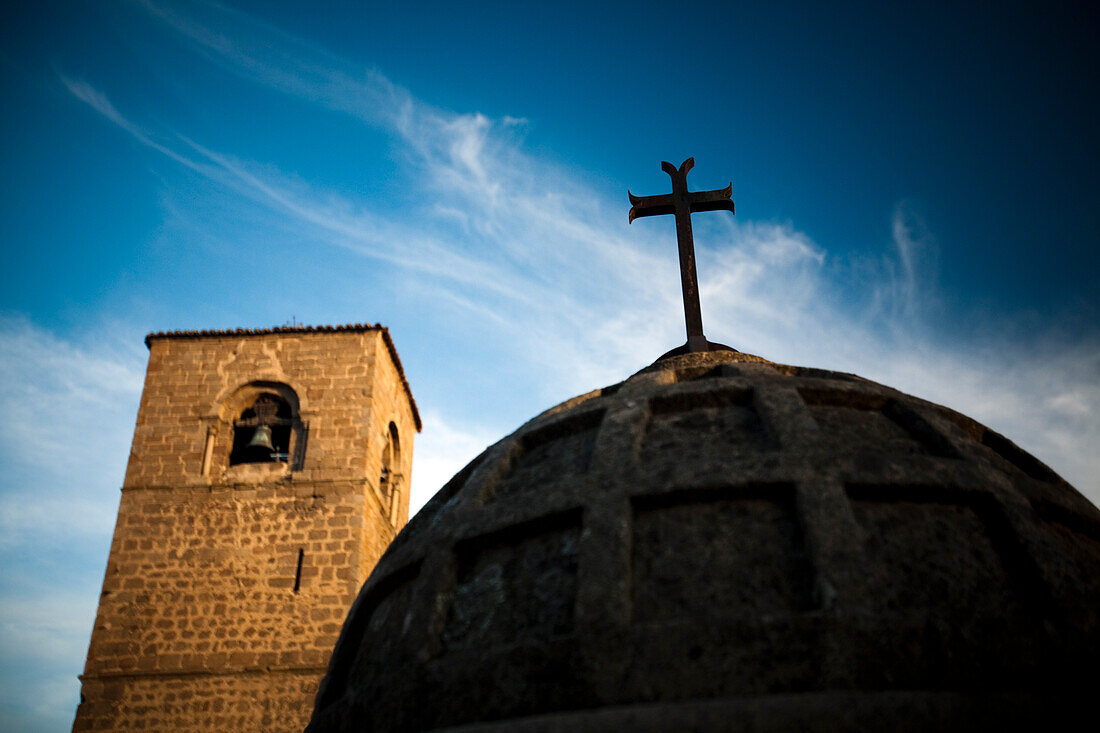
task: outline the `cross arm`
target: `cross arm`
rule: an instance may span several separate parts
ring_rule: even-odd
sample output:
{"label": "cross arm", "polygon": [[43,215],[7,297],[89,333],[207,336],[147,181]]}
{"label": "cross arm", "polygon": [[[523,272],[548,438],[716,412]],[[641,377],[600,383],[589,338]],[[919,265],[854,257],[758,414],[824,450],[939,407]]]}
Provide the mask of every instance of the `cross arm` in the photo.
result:
{"label": "cross arm", "polygon": [[734,212],[734,203],[731,199],[732,193],[732,183],[724,189],[707,191],[692,192],[688,193],[691,212],[701,212],[723,210]]}
{"label": "cross arm", "polygon": [[629,220],[630,224],[637,218],[675,213],[675,204],[672,194],[668,194],[649,196],[636,196],[628,191],[628,195],[632,206],[629,212]]}

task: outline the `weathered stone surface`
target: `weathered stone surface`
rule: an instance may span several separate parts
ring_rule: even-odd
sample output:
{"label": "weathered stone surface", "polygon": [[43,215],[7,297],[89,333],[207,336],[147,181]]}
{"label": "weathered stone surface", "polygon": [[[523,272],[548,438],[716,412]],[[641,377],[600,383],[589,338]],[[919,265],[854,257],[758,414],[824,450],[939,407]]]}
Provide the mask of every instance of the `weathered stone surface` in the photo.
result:
{"label": "weathered stone surface", "polygon": [[1048,724],[1093,692],[1100,643],[1100,512],[1052,471],[1007,440],[962,415],[855,376],[779,365],[746,354],[716,352],[666,358],[618,385],[583,395],[546,412],[487,450],[440,490],[396,539],[362,589],[347,619],[316,702],[309,731],[528,731],[963,730]]}
{"label": "weathered stone surface", "polygon": [[[300,731],[307,722],[311,703],[350,601],[408,515],[407,482],[418,418],[385,333],[376,327],[335,331],[150,336],[150,358],[100,602],[87,657],[75,730],[208,731]],[[308,432],[303,462],[229,464],[234,420],[260,392],[274,392],[290,402]],[[389,484],[405,491],[389,492],[380,483],[383,449],[393,421],[402,445]],[[291,440],[306,439],[303,429]]]}

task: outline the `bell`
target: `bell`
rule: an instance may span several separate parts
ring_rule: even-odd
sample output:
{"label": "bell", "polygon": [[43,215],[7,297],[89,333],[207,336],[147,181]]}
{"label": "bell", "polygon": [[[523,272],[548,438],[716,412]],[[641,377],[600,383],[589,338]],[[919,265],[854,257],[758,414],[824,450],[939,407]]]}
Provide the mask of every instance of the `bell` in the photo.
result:
{"label": "bell", "polygon": [[260,448],[270,451],[274,451],[274,447],[272,441],[272,431],[269,425],[262,424],[257,427],[253,436],[246,448],[252,450]]}

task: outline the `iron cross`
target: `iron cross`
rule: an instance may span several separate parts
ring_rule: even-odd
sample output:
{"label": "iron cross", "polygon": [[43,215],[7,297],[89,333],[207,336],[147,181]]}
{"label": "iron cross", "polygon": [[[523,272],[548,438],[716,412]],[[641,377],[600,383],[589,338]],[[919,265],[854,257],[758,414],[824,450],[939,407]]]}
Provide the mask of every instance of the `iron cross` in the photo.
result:
{"label": "iron cross", "polygon": [[734,204],[731,199],[732,184],[721,190],[690,192],[687,187],[686,175],[694,166],[694,157],[684,161],[678,168],[666,161],[661,164],[663,170],[671,176],[673,189],[671,194],[638,197],[627,191],[632,206],[629,212],[629,222],[641,217],[671,214],[675,215],[687,335],[686,352],[712,351],[711,345],[703,334],[691,221],[691,213],[720,210],[734,211]]}

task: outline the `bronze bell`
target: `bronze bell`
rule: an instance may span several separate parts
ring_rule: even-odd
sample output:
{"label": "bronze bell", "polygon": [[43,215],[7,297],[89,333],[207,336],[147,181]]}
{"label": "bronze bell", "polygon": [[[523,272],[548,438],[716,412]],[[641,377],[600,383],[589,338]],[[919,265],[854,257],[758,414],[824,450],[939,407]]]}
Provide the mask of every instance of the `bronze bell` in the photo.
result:
{"label": "bronze bell", "polygon": [[265,424],[260,424],[256,429],[247,447],[249,449],[263,448],[269,451],[274,451],[274,447],[272,441],[272,431],[270,426]]}

